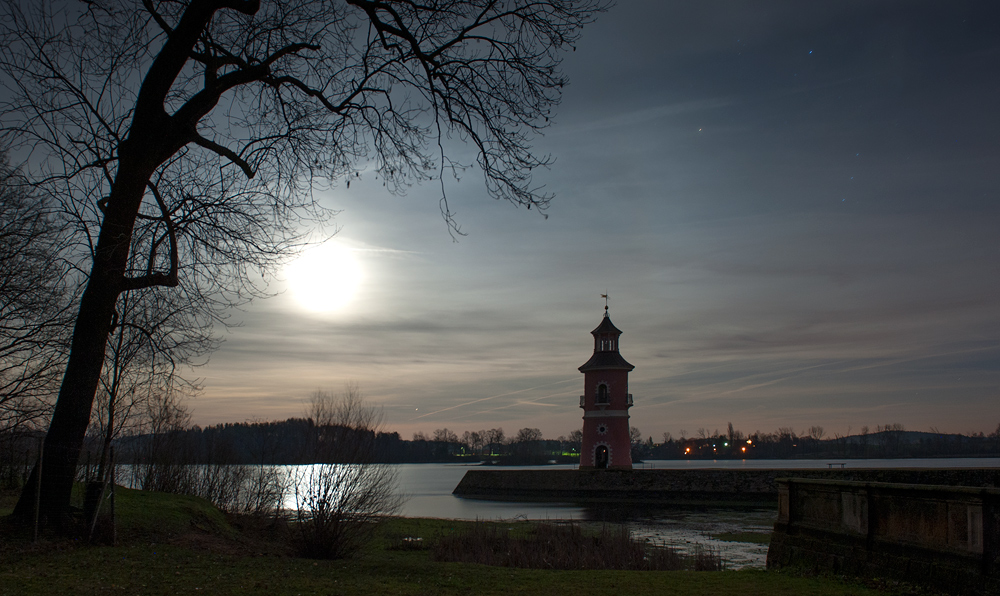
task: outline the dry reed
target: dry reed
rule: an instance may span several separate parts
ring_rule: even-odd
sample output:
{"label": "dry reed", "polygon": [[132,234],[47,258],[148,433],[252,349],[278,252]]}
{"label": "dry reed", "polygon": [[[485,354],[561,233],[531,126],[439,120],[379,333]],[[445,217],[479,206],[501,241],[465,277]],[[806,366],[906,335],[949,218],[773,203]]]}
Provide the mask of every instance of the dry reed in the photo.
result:
{"label": "dry reed", "polygon": [[605,524],[598,532],[586,532],[578,524],[535,523],[526,532],[495,523],[477,522],[463,532],[439,538],[433,546],[432,557],[437,561],[469,562],[497,566],[544,569],[677,570],[681,569],[718,570],[724,566],[717,552],[706,548],[697,548],[693,557],[684,556],[675,549],[664,545],[654,545],[633,539],[626,527]]}

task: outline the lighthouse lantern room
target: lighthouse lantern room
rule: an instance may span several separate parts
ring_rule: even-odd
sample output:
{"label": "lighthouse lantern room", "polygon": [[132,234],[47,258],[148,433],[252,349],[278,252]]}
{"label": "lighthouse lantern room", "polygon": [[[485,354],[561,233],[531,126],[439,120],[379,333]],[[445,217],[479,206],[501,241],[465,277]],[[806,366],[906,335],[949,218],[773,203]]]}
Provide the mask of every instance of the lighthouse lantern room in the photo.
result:
{"label": "lighthouse lantern room", "polygon": [[598,327],[591,332],[595,340],[593,356],[579,369],[585,376],[585,392],[580,398],[580,407],[584,410],[580,464],[580,469],[632,469],[629,427],[629,409],[633,404],[632,396],[628,391],[628,373],[635,368],[623,358],[619,351],[619,338],[622,332],[611,323],[606,304],[603,319]]}

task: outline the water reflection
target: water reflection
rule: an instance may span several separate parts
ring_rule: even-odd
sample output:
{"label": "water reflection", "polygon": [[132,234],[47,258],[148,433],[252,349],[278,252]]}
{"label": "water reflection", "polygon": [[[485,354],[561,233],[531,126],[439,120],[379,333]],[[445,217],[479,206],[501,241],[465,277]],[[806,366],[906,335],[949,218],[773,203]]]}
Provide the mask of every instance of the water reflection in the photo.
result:
{"label": "water reflection", "polygon": [[707,547],[719,553],[727,569],[738,569],[752,567],[761,568],[765,567],[768,545],[724,539],[749,533],[770,535],[777,516],[777,509],[732,510],[715,508],[699,510],[662,510],[648,517],[629,520],[625,523],[635,537],[670,546],[686,554],[693,554],[696,546]]}

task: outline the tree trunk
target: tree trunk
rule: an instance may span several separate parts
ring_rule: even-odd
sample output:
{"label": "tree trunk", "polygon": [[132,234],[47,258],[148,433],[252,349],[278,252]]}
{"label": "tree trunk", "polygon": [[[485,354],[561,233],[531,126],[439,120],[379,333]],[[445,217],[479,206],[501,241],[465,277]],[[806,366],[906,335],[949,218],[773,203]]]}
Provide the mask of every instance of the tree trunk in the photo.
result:
{"label": "tree trunk", "polygon": [[32,520],[36,489],[41,492],[41,518],[64,529],[70,518],[70,495],[103,365],[118,296],[125,288],[125,273],[136,219],[151,176],[157,167],[194,138],[198,120],[214,107],[221,90],[184,105],[185,118],[168,117],[163,104],[174,82],[190,57],[192,50],[216,10],[227,7],[252,16],[259,8],[259,0],[201,0],[189,3],[141,82],[127,138],[117,146],[118,169],[107,200],[90,276],[82,296],[72,339],[69,359],[44,445],[45,461],[39,489],[36,484],[38,469],[34,469],[12,516],[24,521]]}
{"label": "tree trunk", "polygon": [[[72,339],[71,350],[59,394],[44,444],[45,461],[40,486],[40,514],[46,525],[53,524],[64,530],[70,518],[70,496],[103,365],[117,299],[122,287],[134,224],[151,171],[141,167],[141,162],[123,157],[106,208],[89,280],[82,296]],[[11,516],[24,521],[31,520],[34,514],[35,492],[38,488],[36,466]]]}

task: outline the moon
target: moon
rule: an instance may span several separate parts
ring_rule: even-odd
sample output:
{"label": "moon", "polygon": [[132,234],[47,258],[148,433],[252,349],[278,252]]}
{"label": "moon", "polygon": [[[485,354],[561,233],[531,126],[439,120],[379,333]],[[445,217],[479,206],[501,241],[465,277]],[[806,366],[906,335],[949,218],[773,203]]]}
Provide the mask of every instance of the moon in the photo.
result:
{"label": "moon", "polygon": [[328,242],[307,250],[287,266],[285,271],[292,296],[300,307],[308,312],[321,313],[328,313],[342,310],[355,299],[363,279],[363,273],[361,265],[353,251],[333,242]]}

